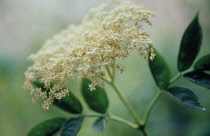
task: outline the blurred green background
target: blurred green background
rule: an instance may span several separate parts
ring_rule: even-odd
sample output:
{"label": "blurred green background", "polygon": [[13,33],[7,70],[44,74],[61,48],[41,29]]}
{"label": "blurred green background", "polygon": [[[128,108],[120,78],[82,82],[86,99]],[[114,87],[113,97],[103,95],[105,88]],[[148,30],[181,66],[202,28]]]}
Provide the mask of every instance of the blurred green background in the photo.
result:
{"label": "blurred green background", "polygon": [[[22,89],[24,78],[24,72],[31,63],[27,60],[27,56],[37,51],[45,41],[69,25],[79,23],[88,10],[92,7],[102,2],[102,0],[64,0],[60,1],[44,0],[29,1],[21,0],[0,0],[0,136],[25,136],[30,129],[36,124],[43,121],[54,117],[61,116],[69,117],[70,115],[53,107],[48,111],[44,111],[41,107],[41,103],[38,103],[36,106],[31,103],[31,97],[28,91]],[[172,75],[175,75],[177,71],[176,64],[180,41],[182,34],[198,10],[200,11],[200,21],[203,31],[203,37],[202,48],[199,54],[198,58],[210,52],[210,11],[210,0],[172,0],[168,1],[164,0],[138,0],[144,4],[145,8],[155,12],[157,17],[153,19],[154,26],[145,28],[152,34],[152,38],[155,43],[155,46],[164,57],[169,64],[171,69]],[[147,126],[152,136],[210,136],[210,90],[204,88],[193,84],[185,79],[181,79],[174,84],[181,84],[185,86],[189,86],[199,98],[201,103],[208,111],[204,112],[180,105],[175,102],[167,96],[162,96],[160,100],[155,106],[152,112]],[[142,116],[143,112],[150,101],[155,94],[155,84],[147,66],[147,62],[136,56],[135,51],[130,57],[120,62],[126,66],[126,71],[122,74],[117,74],[117,83],[123,91],[123,92],[137,112]],[[86,119],[81,130],[77,136],[114,136],[118,135],[123,136],[140,136],[141,134],[123,125],[110,121],[104,133],[100,134],[92,131],[91,125],[95,119]],[[110,100],[110,104],[109,108],[112,113],[133,121],[112,89],[107,84],[106,89]],[[76,80],[71,83],[71,90],[80,98],[80,93],[79,89],[80,81]],[[83,102],[86,111],[89,111]]]}

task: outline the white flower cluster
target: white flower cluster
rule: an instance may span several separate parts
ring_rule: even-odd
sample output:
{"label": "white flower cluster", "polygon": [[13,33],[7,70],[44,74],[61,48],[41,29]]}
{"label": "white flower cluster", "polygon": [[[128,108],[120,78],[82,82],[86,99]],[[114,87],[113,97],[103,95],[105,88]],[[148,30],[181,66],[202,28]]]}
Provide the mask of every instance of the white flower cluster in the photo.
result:
{"label": "white flower cluster", "polygon": [[[86,78],[90,79],[92,83],[89,87],[94,91],[95,86],[104,87],[104,83],[102,79],[105,75],[105,68],[114,68],[123,73],[123,67],[115,62],[115,59],[128,57],[131,51],[136,50],[142,58],[146,59],[150,52],[150,59],[153,60],[155,55],[154,51],[151,47],[153,44],[148,33],[143,31],[143,24],[153,25],[148,18],[154,16],[154,13],[144,9],[142,5],[128,1],[122,0],[120,1],[107,3],[103,4],[96,8],[90,10],[89,12],[79,25],[71,25],[60,33],[55,35],[52,39],[48,40],[36,54],[32,54],[29,58],[34,64],[28,68],[28,69],[25,73],[26,82],[25,80],[24,88],[30,90],[33,97],[33,103],[40,98],[45,99],[43,103],[43,108],[48,109],[50,104],[56,99],[60,99],[69,94],[67,89],[61,91],[61,88],[68,83],[68,79],[75,79],[75,72],[79,73],[79,79]],[[40,88],[33,87],[33,82],[37,80],[45,84],[46,89],[50,90],[48,93]],[[56,83],[53,87],[52,82]]]}

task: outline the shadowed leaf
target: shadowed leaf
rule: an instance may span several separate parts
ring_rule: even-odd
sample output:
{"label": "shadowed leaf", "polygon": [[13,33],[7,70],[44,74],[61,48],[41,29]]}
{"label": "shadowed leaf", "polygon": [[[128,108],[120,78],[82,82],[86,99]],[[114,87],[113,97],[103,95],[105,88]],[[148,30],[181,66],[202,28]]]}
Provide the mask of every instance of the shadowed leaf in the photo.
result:
{"label": "shadowed leaf", "polygon": [[200,25],[198,19],[199,14],[197,13],[195,17],[189,25],[184,34],[182,38],[179,52],[178,59],[178,70],[181,72],[187,70],[193,63],[200,49],[201,45],[202,37],[202,33]]}
{"label": "shadowed leaf", "polygon": [[198,103],[198,99],[197,97],[192,91],[187,88],[181,87],[172,87],[168,89],[168,92],[177,100],[183,104],[187,105],[194,108],[201,110],[204,110],[205,112],[205,108],[201,106],[199,102]]}
{"label": "shadowed leaf", "polygon": [[[70,92],[69,91],[69,95],[65,97],[60,100],[55,100],[53,103],[55,106],[61,109],[70,113],[78,114],[82,113],[82,106],[78,99]],[[49,89],[46,90],[44,87],[44,84],[39,82],[34,82],[33,84],[38,87],[42,88],[42,89],[47,91],[48,93],[49,91]],[[65,89],[64,87],[63,89]]]}
{"label": "shadowed leaf", "polygon": [[195,63],[194,68],[196,70],[210,70],[210,54],[206,55],[201,58]]}
{"label": "shadowed leaf", "polygon": [[210,88],[210,74],[206,73],[203,71],[193,71],[188,73],[187,73],[183,75],[184,77],[193,82],[198,84],[199,85],[203,86],[204,87]]}
{"label": "shadowed leaf", "polygon": [[89,84],[91,84],[91,81],[90,80],[85,78],[85,79],[82,80],[82,94],[84,98],[90,109],[91,109],[97,112],[101,113],[105,113],[107,111],[108,105],[108,100],[105,90],[99,87],[96,87],[96,90],[90,91],[89,88]]}
{"label": "shadowed leaf", "polygon": [[73,117],[75,118],[71,118],[65,121],[62,126],[60,130],[60,136],[76,136],[76,135],[79,131],[82,125],[84,118],[85,117]]}
{"label": "shadowed leaf", "polygon": [[69,94],[70,95],[63,98],[60,100],[55,100],[53,103],[55,106],[61,109],[70,113],[78,114],[82,113],[82,106],[78,99],[70,92]]}
{"label": "shadowed leaf", "polygon": [[57,130],[58,132],[60,128],[63,123],[66,119],[65,118],[57,117],[59,118],[54,118],[43,122],[37,125],[33,128],[32,129],[28,134],[27,136],[51,136],[57,132]]}

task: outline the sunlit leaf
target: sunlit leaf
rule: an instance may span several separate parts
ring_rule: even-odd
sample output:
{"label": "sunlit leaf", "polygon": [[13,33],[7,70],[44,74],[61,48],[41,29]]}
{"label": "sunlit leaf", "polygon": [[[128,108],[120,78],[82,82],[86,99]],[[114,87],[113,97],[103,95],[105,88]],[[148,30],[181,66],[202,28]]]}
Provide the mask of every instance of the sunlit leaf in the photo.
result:
{"label": "sunlit leaf", "polygon": [[37,125],[33,128],[32,129],[28,134],[27,136],[51,136],[57,132],[61,127],[61,126],[66,119],[65,118],[57,117],[59,118],[54,118],[43,122]]}
{"label": "sunlit leaf", "polygon": [[60,130],[60,136],[76,136],[76,135],[79,131],[82,125],[84,118],[85,117],[73,117],[75,118],[70,118],[66,121],[64,122]]}
{"label": "sunlit leaf", "polygon": [[[78,99],[70,92],[69,91],[69,95],[65,97],[60,100],[55,100],[53,103],[55,106],[61,109],[70,113],[72,113],[77,114],[82,113],[82,106]],[[49,91],[49,89],[44,88],[44,83],[37,82],[33,82],[34,85],[38,87],[42,88],[42,90],[46,90],[48,93]]]}
{"label": "sunlit leaf", "polygon": [[206,73],[204,72],[206,71],[191,71],[193,72],[189,72],[183,75],[184,77],[193,82],[205,87],[210,88],[210,74]]}
{"label": "sunlit leaf", "polygon": [[199,102],[198,103],[198,99],[197,97],[192,91],[187,88],[181,87],[172,87],[168,89],[168,92],[177,100],[183,104],[187,105],[194,108],[201,110],[204,110],[205,112],[205,108],[201,106]]}
{"label": "sunlit leaf", "polygon": [[157,85],[160,89],[166,89],[168,85],[170,78],[170,70],[166,62],[162,56],[156,51],[158,50],[155,50],[155,55],[156,53],[155,59],[152,61],[149,60],[149,66],[154,79]]}
{"label": "sunlit leaf", "polygon": [[98,118],[94,123],[93,126],[93,130],[97,132],[104,132],[105,129],[107,125],[108,117],[102,117]]}
{"label": "sunlit leaf", "polygon": [[178,70],[181,72],[187,70],[193,63],[200,49],[201,45],[202,37],[202,33],[198,18],[199,14],[197,13],[195,17],[189,25],[184,34],[182,38],[179,52],[178,59]]}
{"label": "sunlit leaf", "polygon": [[210,70],[210,54],[204,56],[195,63],[194,68],[196,70]]}
{"label": "sunlit leaf", "polygon": [[107,111],[108,105],[108,100],[105,90],[99,87],[96,87],[96,90],[90,91],[89,86],[90,83],[91,85],[91,81],[90,80],[85,78],[85,79],[82,80],[82,94],[84,98],[90,109],[91,109],[97,112],[101,113],[105,113]]}

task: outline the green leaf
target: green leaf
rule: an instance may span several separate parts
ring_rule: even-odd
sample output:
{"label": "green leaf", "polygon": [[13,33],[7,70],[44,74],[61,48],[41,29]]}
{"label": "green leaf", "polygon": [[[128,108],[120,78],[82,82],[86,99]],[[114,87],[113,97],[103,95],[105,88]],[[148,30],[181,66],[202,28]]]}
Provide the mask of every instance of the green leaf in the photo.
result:
{"label": "green leaf", "polygon": [[61,127],[61,126],[66,119],[65,118],[57,117],[59,118],[54,118],[43,122],[37,125],[33,128],[32,129],[28,134],[27,136],[51,136],[57,132]]}
{"label": "green leaf", "polygon": [[82,94],[84,98],[90,109],[91,109],[97,112],[101,113],[105,113],[107,111],[108,105],[108,100],[105,90],[99,87],[96,87],[96,89],[92,91],[89,90],[89,84],[91,84],[91,81],[88,79],[84,78],[82,81]]}
{"label": "green leaf", "polygon": [[94,123],[93,126],[93,130],[97,132],[104,132],[105,129],[107,125],[108,117],[102,117],[98,118]]}
{"label": "green leaf", "polygon": [[160,89],[166,89],[168,86],[170,78],[170,70],[166,62],[162,56],[156,51],[158,50],[155,50],[155,55],[156,53],[155,59],[153,61],[149,60],[149,64],[150,70],[157,85]]}
{"label": "green leaf", "polygon": [[72,117],[74,118],[69,118],[68,120],[64,122],[60,130],[60,136],[76,136],[76,135],[79,131],[81,127],[84,120],[84,117]]}
{"label": "green leaf", "polygon": [[195,63],[194,68],[196,70],[210,70],[210,54],[204,56]]}
{"label": "green leaf", "polygon": [[187,88],[181,87],[172,87],[168,89],[168,92],[177,100],[183,104],[187,105],[194,108],[201,110],[204,110],[205,112],[206,109],[200,105],[199,101],[198,103],[198,99],[197,97],[192,91]]}
{"label": "green leaf", "polygon": [[193,82],[198,84],[199,85],[209,88],[210,88],[210,74],[206,73],[203,71],[191,71],[193,72],[189,72],[183,75],[184,77]]}
{"label": "green leaf", "polygon": [[202,37],[202,33],[200,25],[198,19],[199,13],[197,13],[195,17],[189,25],[184,34],[182,38],[179,52],[178,59],[178,70],[181,72],[187,70],[193,63],[200,49],[201,45]]}
{"label": "green leaf", "polygon": [[[53,103],[55,106],[61,109],[70,113],[78,114],[82,113],[82,106],[79,100],[70,92],[69,91],[69,95],[65,97],[60,100],[55,100]],[[34,85],[43,89],[44,91],[45,89],[48,93],[49,91],[49,89],[47,89],[47,91],[44,87],[44,83],[37,82],[33,82]],[[60,90],[66,89],[64,88]],[[53,84],[52,85],[53,87]]]}
{"label": "green leaf", "polygon": [[63,98],[60,100],[55,100],[53,103],[55,106],[61,109],[70,113],[78,114],[82,113],[82,106],[78,99],[70,92],[69,94],[70,95]]}

